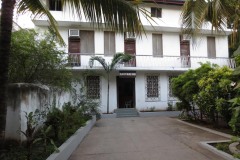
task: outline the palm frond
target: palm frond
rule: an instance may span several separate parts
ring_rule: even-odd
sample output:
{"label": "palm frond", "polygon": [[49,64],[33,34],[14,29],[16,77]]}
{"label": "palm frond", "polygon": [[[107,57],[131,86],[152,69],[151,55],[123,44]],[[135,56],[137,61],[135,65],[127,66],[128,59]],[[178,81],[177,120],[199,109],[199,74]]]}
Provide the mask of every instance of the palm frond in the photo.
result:
{"label": "palm frond", "polygon": [[133,33],[138,36],[141,35],[142,30],[143,32],[143,27],[138,12],[138,8],[134,6],[134,1],[118,0],[62,0],[64,6],[68,5],[71,11],[72,10],[77,11],[77,15],[80,17],[85,16],[88,21],[93,22],[93,25],[97,25],[98,28],[102,25],[112,30],[123,33],[124,32],[128,31]]}
{"label": "palm frond", "polygon": [[94,63],[94,61],[96,61],[100,63],[104,69],[104,70],[108,72],[109,68],[108,70],[108,66],[104,58],[97,56],[92,56],[89,61],[90,67],[92,67]]}
{"label": "palm frond", "polygon": [[205,1],[206,0],[196,0],[198,1],[193,0],[189,0],[184,3],[184,4],[181,15],[183,31],[186,34],[194,34],[199,32],[202,27],[203,21],[204,23],[204,18],[206,14],[207,9],[207,5]]}
{"label": "palm frond", "polygon": [[54,30],[58,40],[61,43],[59,44],[65,45],[64,41],[61,36],[58,30],[57,26],[57,22],[54,18],[49,11],[47,7],[42,1],[43,0],[20,0],[18,6],[18,12],[20,13],[24,13],[28,11],[29,11],[36,16],[42,16],[44,15],[48,17],[49,23],[50,25],[53,29]]}
{"label": "palm frond", "polygon": [[181,16],[182,22],[183,33],[192,35],[192,37],[196,37],[196,35],[200,34],[200,32],[203,26],[206,22],[210,22],[212,27],[212,31],[215,30],[216,32],[223,31],[226,27],[227,18],[229,14],[226,9],[226,7],[223,3],[222,0],[189,0],[185,2],[183,7]]}
{"label": "palm frond", "polygon": [[131,60],[132,58],[132,56],[128,54],[120,53],[118,53],[114,55],[111,63],[109,69],[110,67],[110,71],[114,69],[115,69],[116,65],[122,62],[127,62]]}

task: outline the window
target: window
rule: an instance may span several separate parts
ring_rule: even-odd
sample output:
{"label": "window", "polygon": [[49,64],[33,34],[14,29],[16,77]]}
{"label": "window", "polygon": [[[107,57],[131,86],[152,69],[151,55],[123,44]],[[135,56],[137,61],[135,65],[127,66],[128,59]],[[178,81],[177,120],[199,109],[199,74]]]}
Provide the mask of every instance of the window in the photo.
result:
{"label": "window", "polygon": [[162,35],[160,34],[152,34],[152,42],[153,52],[153,56],[163,56],[162,41]]}
{"label": "window", "polygon": [[80,33],[80,45],[81,53],[85,54],[88,53],[93,54],[95,52],[94,45],[95,47],[94,42],[94,31],[85,31],[81,30]]}
{"label": "window", "polygon": [[87,98],[92,99],[100,99],[100,77],[98,76],[88,76],[87,79]]}
{"label": "window", "polygon": [[159,80],[159,76],[155,75],[150,75],[152,76],[146,76],[146,100],[149,101],[156,101],[160,100],[160,91]]}
{"label": "window", "polygon": [[61,0],[49,0],[49,10],[52,11],[62,11],[62,5]]}
{"label": "window", "polygon": [[115,32],[113,32],[105,31],[104,34],[104,54],[107,55],[111,55],[115,54],[116,50],[115,52]]}
{"label": "window", "polygon": [[174,100],[175,98],[173,94],[172,87],[172,79],[178,77],[176,76],[169,76],[168,89],[168,99],[170,100]]}
{"label": "window", "polygon": [[207,44],[208,58],[216,58],[216,50],[215,37],[207,37]]}
{"label": "window", "polygon": [[159,8],[151,7],[151,17],[155,17],[160,18],[162,17],[162,8]]}

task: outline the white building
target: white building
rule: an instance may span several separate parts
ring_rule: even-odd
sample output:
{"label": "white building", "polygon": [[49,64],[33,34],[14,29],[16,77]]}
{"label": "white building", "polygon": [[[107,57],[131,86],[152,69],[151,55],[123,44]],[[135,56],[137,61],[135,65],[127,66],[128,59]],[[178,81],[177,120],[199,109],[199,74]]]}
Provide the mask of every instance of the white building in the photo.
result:
{"label": "white building", "polygon": [[[111,73],[110,80],[110,99],[109,104],[111,113],[114,109],[127,107],[141,110],[146,110],[152,108],[163,110],[168,107],[168,103],[177,100],[172,96],[171,89],[170,79],[190,69],[196,68],[200,66],[199,62],[209,62],[217,64],[221,66],[226,65],[233,68],[232,60],[228,56],[228,40],[226,32],[224,33],[212,34],[210,25],[202,29],[203,36],[199,37],[197,46],[192,45],[192,39],[181,34],[181,22],[180,20],[181,8],[184,2],[183,0],[157,0],[158,4],[152,3],[147,3],[143,5],[148,10],[150,15],[156,22],[150,22],[143,16],[141,17],[146,33],[142,38],[136,38],[128,34],[123,35],[107,30],[100,31],[96,29],[88,22],[83,18],[80,20],[61,7],[59,0],[48,0],[47,3],[53,15],[58,22],[60,32],[67,45],[65,49],[71,58],[71,62],[74,73],[83,73],[90,70],[95,71],[96,75],[87,77],[87,97],[97,99],[101,102],[101,108],[102,112],[107,112],[107,79],[103,69],[100,64],[95,63],[93,68],[89,68],[89,58],[94,55],[103,56],[108,62],[116,52],[123,52],[132,54],[134,58],[131,62],[119,65],[117,69]],[[34,24],[39,28],[46,29],[48,25],[46,18],[39,18],[34,20]]]}

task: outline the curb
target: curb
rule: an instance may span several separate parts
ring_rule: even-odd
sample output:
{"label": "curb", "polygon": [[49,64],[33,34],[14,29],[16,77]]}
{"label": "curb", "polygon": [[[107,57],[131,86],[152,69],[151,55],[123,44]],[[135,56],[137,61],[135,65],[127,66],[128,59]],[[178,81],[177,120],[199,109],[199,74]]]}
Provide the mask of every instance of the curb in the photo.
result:
{"label": "curb", "polygon": [[193,124],[186,122],[185,122],[181,120],[177,120],[177,121],[187,125],[201,129],[212,133],[215,134],[216,134],[223,137],[230,139],[233,137],[232,135],[224,133],[217,131],[207,128]]}
{"label": "curb", "polygon": [[[240,160],[236,158],[235,158],[231,155],[220,150],[219,150],[216,148],[208,144],[211,143],[215,143],[228,142],[231,140],[220,140],[218,141],[207,141],[199,142],[199,143],[201,146],[202,147],[209,150],[210,151],[227,160]],[[224,133],[217,131],[207,128],[193,124],[186,122],[185,122],[181,120],[176,120],[179,122],[183,123],[183,124],[191,126],[214,134],[230,139],[233,137],[232,135]]]}
{"label": "curb", "polygon": [[55,152],[49,156],[46,160],[67,160],[82,141],[84,137],[85,137],[95,124],[96,120],[96,116],[93,116],[92,120],[87,121],[85,126],[80,128],[66,141],[58,148],[59,150],[59,152]]}
{"label": "curb", "polygon": [[227,160],[240,160],[237,158],[235,158],[231,155],[220,150],[219,150],[216,148],[208,144],[209,143],[213,143],[224,142],[228,142],[231,140],[223,140],[221,141],[211,141],[199,142],[202,147],[209,150],[214,153],[223,158]]}

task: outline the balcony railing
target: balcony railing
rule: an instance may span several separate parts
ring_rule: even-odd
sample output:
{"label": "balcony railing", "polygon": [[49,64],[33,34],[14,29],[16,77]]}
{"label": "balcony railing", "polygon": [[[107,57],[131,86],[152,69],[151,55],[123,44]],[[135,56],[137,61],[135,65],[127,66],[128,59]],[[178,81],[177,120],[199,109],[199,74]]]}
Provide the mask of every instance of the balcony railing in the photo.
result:
{"label": "balcony railing", "polygon": [[[175,69],[192,68],[192,69],[200,67],[200,63],[206,63],[208,62],[212,64],[216,64],[220,66],[227,66],[231,68],[235,68],[236,66],[235,60],[230,58],[221,57],[213,58],[204,57],[200,57],[174,56],[163,56],[141,55],[135,55],[129,62],[120,64],[119,63],[118,68],[122,68],[133,67],[141,69]],[[92,55],[93,56],[99,56],[103,57],[106,61],[108,63],[110,63],[112,58],[111,56],[105,56],[102,54],[88,55],[90,54],[71,54],[73,53],[69,54],[69,64],[73,67],[90,68],[89,61]],[[95,61],[93,65],[93,68],[98,68],[102,67],[101,64]]]}

